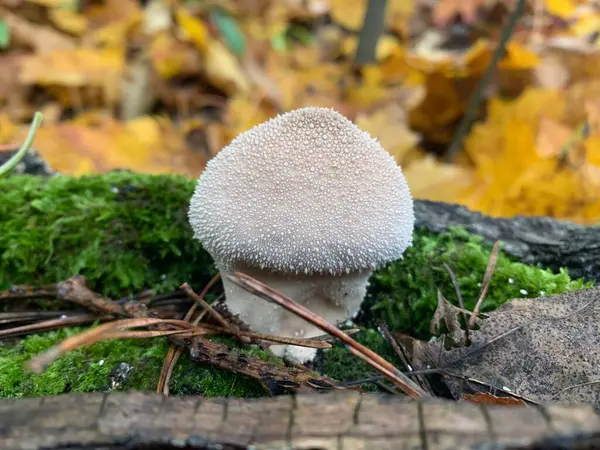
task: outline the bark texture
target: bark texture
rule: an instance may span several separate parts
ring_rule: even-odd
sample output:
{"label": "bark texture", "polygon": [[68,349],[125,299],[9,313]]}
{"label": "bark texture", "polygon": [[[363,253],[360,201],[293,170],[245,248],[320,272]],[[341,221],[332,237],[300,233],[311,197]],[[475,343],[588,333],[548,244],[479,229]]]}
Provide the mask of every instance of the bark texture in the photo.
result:
{"label": "bark texture", "polygon": [[308,394],[255,399],[202,399],[198,397],[165,397],[158,394],[133,392],[121,393],[68,394],[54,397],[0,400],[0,448],[4,450],[102,450],[234,449],[317,449],[330,450],[427,449],[583,449],[600,448],[600,418],[591,407],[549,405],[542,408],[480,405],[439,400],[413,401],[400,397],[387,397],[340,391],[326,394]]}
{"label": "bark texture", "polygon": [[470,210],[460,205],[417,200],[415,204],[416,227],[435,232],[447,231],[451,227],[460,226],[472,233],[483,237],[485,241],[493,244],[497,239],[503,242],[502,251],[514,256],[526,264],[539,264],[556,272],[561,268],[567,268],[572,279],[582,277],[588,280],[600,281],[600,227],[584,226],[569,222],[546,217],[534,217],[494,218]]}

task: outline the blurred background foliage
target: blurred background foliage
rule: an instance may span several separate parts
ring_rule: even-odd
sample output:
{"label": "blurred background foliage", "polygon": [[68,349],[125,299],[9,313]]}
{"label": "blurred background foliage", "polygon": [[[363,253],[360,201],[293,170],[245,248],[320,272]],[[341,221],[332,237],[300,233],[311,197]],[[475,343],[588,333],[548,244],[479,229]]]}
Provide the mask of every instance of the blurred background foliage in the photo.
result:
{"label": "blurred background foliage", "polygon": [[[402,167],[415,197],[459,203],[494,216],[547,215],[592,225],[600,214],[600,56],[598,44],[600,13],[596,2],[581,0],[527,0],[490,79],[483,87],[482,100],[475,108],[467,107],[491,62],[518,0],[0,0],[0,151],[17,148],[36,109],[44,113],[44,123],[35,140],[35,150],[59,172],[74,175],[101,173],[120,167],[150,174],[173,173],[196,179],[208,161],[236,135],[281,112],[305,106],[329,106],[341,112],[380,141]],[[465,138],[457,138],[457,126],[467,113],[474,121]],[[460,151],[447,155],[453,143]]]}

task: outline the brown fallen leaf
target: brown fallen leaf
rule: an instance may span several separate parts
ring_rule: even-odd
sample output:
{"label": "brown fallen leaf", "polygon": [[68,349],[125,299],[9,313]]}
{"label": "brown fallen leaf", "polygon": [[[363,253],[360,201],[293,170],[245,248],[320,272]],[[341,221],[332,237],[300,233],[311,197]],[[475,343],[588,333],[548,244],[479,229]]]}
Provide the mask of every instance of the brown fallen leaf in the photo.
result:
{"label": "brown fallen leaf", "polygon": [[510,405],[515,406],[528,406],[523,400],[508,396],[500,397],[494,395],[490,393],[485,392],[481,392],[476,394],[464,394],[462,399],[471,403],[478,404],[505,405],[504,406]]}
{"label": "brown fallen leaf", "polygon": [[448,331],[450,337],[454,343],[464,345],[466,337],[465,333],[461,327],[458,317],[464,313],[458,308],[450,303],[442,294],[438,288],[437,294],[438,298],[438,303],[430,324],[430,333],[436,335],[441,328],[442,322],[444,322]]}
{"label": "brown fallen leaf", "polygon": [[108,106],[115,104],[119,94],[121,80],[125,65],[125,56],[123,52],[118,50],[98,50],[87,48],[79,48],[71,50],[59,50],[35,55],[23,61],[19,79],[24,85],[55,86],[66,88],[65,95],[74,92],[68,88],[81,87],[87,88],[94,87],[100,89],[104,100]]}
{"label": "brown fallen leaf", "polygon": [[478,330],[471,330],[471,347],[445,350],[440,339],[414,344],[414,359],[417,367],[433,367],[452,376],[445,377],[446,384],[457,398],[462,396],[465,378],[472,378],[505,391],[538,403],[557,402],[572,404],[591,404],[597,409],[600,405],[600,360],[600,336],[597,330],[600,317],[600,288],[592,288],[557,295],[523,299],[514,299],[488,315]]}
{"label": "brown fallen leaf", "polygon": [[9,10],[0,6],[0,16],[10,30],[13,39],[26,43],[32,47],[37,53],[44,53],[59,50],[71,50],[76,48],[76,43],[73,38],[65,34],[59,32],[51,28],[30,22],[18,15],[13,13]]}

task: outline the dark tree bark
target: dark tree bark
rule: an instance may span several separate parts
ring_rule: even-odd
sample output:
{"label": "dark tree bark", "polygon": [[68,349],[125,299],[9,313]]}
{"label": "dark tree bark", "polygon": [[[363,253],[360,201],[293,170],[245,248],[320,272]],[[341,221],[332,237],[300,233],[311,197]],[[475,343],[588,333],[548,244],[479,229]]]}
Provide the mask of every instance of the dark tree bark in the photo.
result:
{"label": "dark tree bark", "polygon": [[436,232],[447,231],[450,227],[461,226],[470,232],[482,236],[489,244],[499,240],[503,242],[502,251],[516,257],[521,261],[528,264],[539,264],[543,267],[557,271],[562,267],[567,268],[572,278],[582,277],[596,281],[600,280],[600,227],[588,227],[565,221],[544,217],[534,217],[494,218],[471,211],[461,205],[417,200],[415,203],[416,227]]}

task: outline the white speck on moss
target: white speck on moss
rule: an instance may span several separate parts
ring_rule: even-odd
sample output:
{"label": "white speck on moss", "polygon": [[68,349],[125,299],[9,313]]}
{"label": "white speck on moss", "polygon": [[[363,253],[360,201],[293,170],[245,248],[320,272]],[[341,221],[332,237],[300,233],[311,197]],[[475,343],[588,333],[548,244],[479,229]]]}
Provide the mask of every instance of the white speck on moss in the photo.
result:
{"label": "white speck on moss", "polygon": [[508,281],[509,284],[514,284],[514,280],[513,278],[509,278]]}
{"label": "white speck on moss", "polygon": [[521,295],[528,295],[528,292],[524,289],[520,289],[520,291],[519,291]]}

